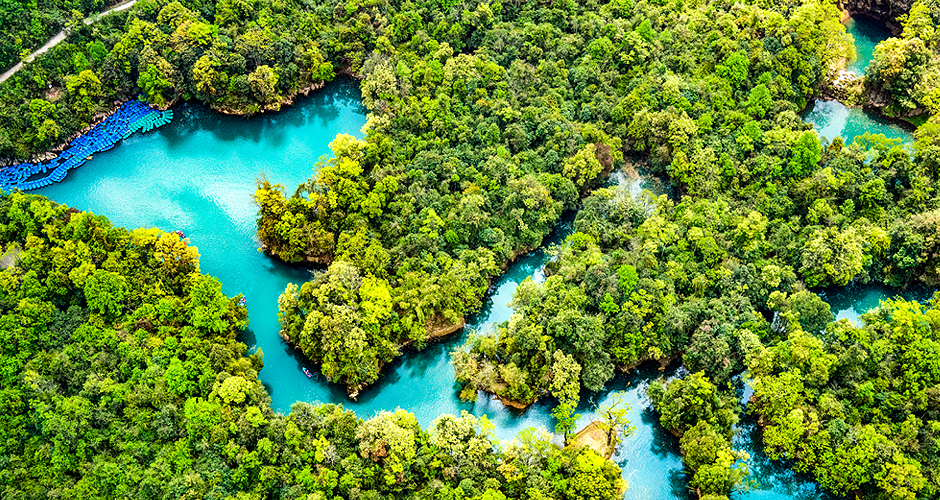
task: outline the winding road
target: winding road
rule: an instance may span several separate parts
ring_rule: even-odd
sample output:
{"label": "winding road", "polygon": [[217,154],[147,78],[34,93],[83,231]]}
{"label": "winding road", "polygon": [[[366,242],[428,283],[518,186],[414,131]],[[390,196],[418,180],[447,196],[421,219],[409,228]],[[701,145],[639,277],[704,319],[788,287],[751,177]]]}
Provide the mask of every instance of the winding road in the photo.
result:
{"label": "winding road", "polygon": [[[67,35],[64,31],[60,31],[41,47],[32,53],[26,58],[25,62],[31,62],[39,55],[49,50],[65,39]],[[90,25],[99,19],[111,13],[125,10],[133,6],[138,0],[129,0],[110,9],[88,17],[83,20],[85,25]],[[0,75],[0,83],[6,80],[23,67],[24,62],[19,62],[7,71]]]}

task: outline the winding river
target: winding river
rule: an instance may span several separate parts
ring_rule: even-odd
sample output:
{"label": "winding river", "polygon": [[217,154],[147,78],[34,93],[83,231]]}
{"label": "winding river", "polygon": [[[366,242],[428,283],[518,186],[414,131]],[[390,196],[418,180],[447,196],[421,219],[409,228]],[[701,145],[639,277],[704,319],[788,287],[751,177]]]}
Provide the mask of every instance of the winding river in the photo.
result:
{"label": "winding river", "polygon": [[[540,250],[517,260],[492,287],[481,312],[470,318],[465,333],[416,353],[409,353],[385,368],[381,382],[363,392],[355,403],[347,399],[343,388],[320,380],[308,380],[300,370],[306,363],[278,337],[277,298],[289,282],[301,283],[309,278],[311,271],[281,264],[260,254],[255,234],[254,179],[261,173],[291,189],[313,174],[316,158],[329,153],[328,144],[339,132],[360,136],[366,117],[355,82],[343,78],[277,114],[248,119],[220,115],[190,103],[177,108],[174,122],[153,132],[135,135],[113,150],[99,154],[60,183],[37,192],[77,208],[107,215],[116,225],[181,230],[200,251],[203,271],[221,279],[226,295],[241,293],[246,296],[250,323],[242,340],[253,349],[263,349],[266,367],[259,373],[277,411],[287,412],[296,401],[341,403],[366,419],[380,410],[400,408],[413,412],[425,427],[442,413],[486,414],[495,424],[499,439],[510,439],[525,427],[553,425],[548,404],[539,402],[520,414],[483,395],[474,404],[459,401],[448,352],[461,344],[469,330],[490,328],[512,314],[507,305],[519,283],[528,277],[541,281],[544,253]],[[690,499],[676,440],[657,425],[644,389],[655,377],[680,375],[681,367],[671,366],[663,375],[648,366],[608,383],[608,392],[582,395],[582,424],[590,421],[592,408],[608,399],[611,390],[624,390],[632,407],[630,419],[637,429],[615,456],[629,482],[628,499]],[[750,491],[734,493],[733,498],[769,500],[826,498],[809,478],[792,472],[784,463],[773,463],[762,454],[755,423],[745,419],[734,445],[751,453],[750,468],[757,483]],[[853,295],[851,289],[828,294],[838,315],[853,318],[892,291],[868,287]],[[807,116],[821,130],[831,130],[833,119],[868,127],[853,113],[843,117],[826,104]],[[570,231],[571,221],[563,221],[549,239],[559,243]],[[618,176],[616,182],[629,183],[634,191],[644,186],[644,180]],[[836,134],[847,135],[844,125]]]}
{"label": "winding river", "polygon": [[[328,144],[339,132],[360,136],[365,117],[357,85],[350,80],[341,80],[277,114],[248,119],[219,115],[194,104],[179,106],[173,123],[146,134],[135,135],[113,150],[99,154],[60,183],[37,192],[77,208],[107,215],[116,225],[181,230],[200,251],[202,270],[221,279],[225,294],[246,296],[250,324],[242,340],[253,349],[263,349],[266,366],[259,375],[271,395],[273,408],[286,413],[296,401],[341,403],[364,419],[383,409],[403,408],[414,413],[423,426],[429,425],[439,414],[465,411],[490,417],[500,439],[510,439],[525,427],[553,425],[548,404],[539,402],[520,414],[483,395],[475,404],[459,401],[448,353],[461,344],[466,333],[416,353],[409,353],[385,368],[381,382],[363,392],[356,403],[347,399],[343,388],[320,380],[309,381],[300,370],[306,363],[278,337],[277,298],[289,282],[301,283],[311,276],[308,270],[281,264],[259,253],[255,234],[254,179],[261,173],[291,189],[311,175],[317,158],[329,153]],[[625,390],[632,409],[630,420],[638,429],[616,456],[630,485],[626,499],[690,499],[676,440],[657,425],[644,392],[650,380],[661,375],[651,367],[608,383],[608,392],[582,395],[582,425],[590,420],[591,409],[609,398],[609,391]],[[747,494],[736,494],[736,498],[761,499],[818,498],[813,483],[781,466],[763,462],[750,433],[738,437],[738,446],[752,452],[754,474],[762,483]],[[528,277],[541,281],[544,255],[541,249],[516,261],[494,285],[481,312],[469,319],[467,330],[490,328],[494,323],[507,320],[512,311],[507,306],[517,285]],[[562,222],[549,239],[559,243],[570,231],[570,219]],[[619,174],[617,182],[630,183],[633,191],[646,186],[643,181]],[[680,368],[674,365],[664,375],[674,375]]]}

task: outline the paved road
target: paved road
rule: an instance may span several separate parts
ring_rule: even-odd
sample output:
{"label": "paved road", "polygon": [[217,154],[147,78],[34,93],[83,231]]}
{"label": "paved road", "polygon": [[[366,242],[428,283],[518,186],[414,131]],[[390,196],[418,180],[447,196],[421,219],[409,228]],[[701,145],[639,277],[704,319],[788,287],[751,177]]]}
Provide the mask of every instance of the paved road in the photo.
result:
{"label": "paved road", "polygon": [[[99,19],[111,13],[126,10],[135,4],[137,0],[130,0],[105,11],[91,16],[83,20],[85,25],[90,25]],[[27,57],[26,62],[31,62],[39,55],[46,52],[66,38],[66,33],[63,31],[57,34],[41,47],[32,53]],[[23,62],[19,62],[7,71],[0,75],[0,83],[6,80],[23,67]]]}

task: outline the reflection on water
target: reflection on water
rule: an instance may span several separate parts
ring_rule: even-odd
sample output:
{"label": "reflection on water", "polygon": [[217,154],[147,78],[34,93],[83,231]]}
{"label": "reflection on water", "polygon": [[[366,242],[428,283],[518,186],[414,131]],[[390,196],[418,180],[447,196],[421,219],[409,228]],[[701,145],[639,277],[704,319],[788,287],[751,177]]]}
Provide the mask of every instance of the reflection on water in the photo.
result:
{"label": "reflection on water", "polygon": [[864,75],[865,70],[873,58],[875,46],[882,41],[892,36],[891,33],[887,28],[883,22],[864,16],[854,16],[849,18],[845,21],[846,31],[854,37],[856,53],[856,60],[847,65],[846,69],[860,76]]}
{"label": "reflection on water", "polygon": [[900,139],[903,144],[913,144],[913,134],[900,126],[885,119],[875,114],[858,107],[848,107],[835,100],[816,99],[803,116],[804,121],[812,124],[818,134],[831,142],[836,137],[842,137],[845,142],[849,143],[856,137],[866,133],[883,134],[890,139]]}

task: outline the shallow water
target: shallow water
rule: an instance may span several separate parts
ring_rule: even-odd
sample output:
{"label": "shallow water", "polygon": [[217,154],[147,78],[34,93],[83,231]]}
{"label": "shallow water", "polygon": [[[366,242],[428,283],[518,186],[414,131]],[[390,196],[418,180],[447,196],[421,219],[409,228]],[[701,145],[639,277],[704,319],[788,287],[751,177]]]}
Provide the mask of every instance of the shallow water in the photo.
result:
{"label": "shallow water", "polygon": [[[256,176],[263,172],[273,181],[292,188],[312,174],[317,157],[329,153],[327,144],[340,132],[359,136],[366,117],[355,82],[343,79],[277,114],[249,119],[223,116],[194,105],[179,106],[173,123],[146,134],[138,134],[72,172],[62,183],[37,191],[53,200],[108,216],[118,226],[181,230],[200,251],[203,272],[219,277],[226,295],[245,294],[251,324],[242,337],[248,346],[263,349],[266,363],[259,377],[269,391],[274,409],[286,413],[295,401],[342,403],[365,419],[383,409],[403,408],[416,414],[421,425],[428,426],[439,414],[466,411],[491,418],[500,439],[510,439],[527,426],[553,427],[549,402],[536,403],[525,412],[512,411],[482,394],[476,403],[460,402],[448,353],[461,344],[466,332],[418,353],[410,352],[385,368],[380,383],[364,391],[357,402],[348,401],[343,388],[320,380],[308,380],[299,369],[310,364],[292,351],[278,336],[277,298],[289,282],[301,283],[311,276],[308,270],[281,264],[259,253],[255,230],[256,209],[251,201]],[[625,499],[690,500],[676,439],[662,430],[645,394],[649,381],[661,375],[654,367],[642,367],[637,372],[616,377],[602,394],[582,393],[581,426],[591,421],[591,409],[611,399],[610,391],[623,390],[632,408],[630,419],[637,431],[625,441],[615,457],[630,484]],[[752,471],[761,484],[751,492],[733,494],[734,499],[797,499],[821,497],[813,483],[780,465],[763,460],[750,431],[737,436],[736,445],[752,453]],[[468,330],[492,328],[493,323],[507,320],[512,311],[506,306],[519,282],[530,276],[540,282],[545,255],[541,249],[519,259],[495,283],[480,313],[468,319]],[[570,230],[570,215],[548,239],[558,243]],[[618,182],[657,190],[656,184],[620,176]],[[663,375],[673,377],[680,368],[672,366]]]}
{"label": "shallow water", "polygon": [[882,41],[891,37],[891,33],[883,22],[864,16],[854,16],[849,18],[844,22],[847,32],[853,36],[855,41],[856,60],[847,65],[846,69],[860,76],[864,75],[865,70],[873,58],[875,46]]}
{"label": "shallow water", "polygon": [[804,121],[811,123],[819,135],[831,142],[836,137],[842,137],[847,144],[852,142],[855,137],[866,133],[883,134],[890,139],[899,139],[901,143],[909,145],[913,143],[913,134],[904,128],[876,114],[857,107],[848,107],[836,100],[816,99],[805,112],[803,117]]}
{"label": "shallow water", "polygon": [[922,303],[931,298],[932,291],[922,286],[912,286],[906,290],[897,289],[878,284],[851,284],[845,287],[825,289],[819,292],[820,297],[828,303],[836,320],[847,319],[854,324],[860,326],[861,324],[860,315],[878,306],[880,302],[888,299],[901,298],[908,300],[916,300]]}
{"label": "shallow water", "polygon": [[[883,134],[890,139],[900,139],[901,143],[908,145],[913,144],[913,135],[909,130],[878,115],[858,107],[848,107],[835,100],[816,99],[804,113],[804,120],[812,124],[819,135],[831,142],[836,137],[840,137],[847,143],[851,143],[854,138],[866,133]],[[891,33],[883,22],[863,16],[852,16],[845,21],[846,30],[853,36],[857,59],[846,66],[847,70],[861,76],[871,61],[877,44],[890,37]]]}

